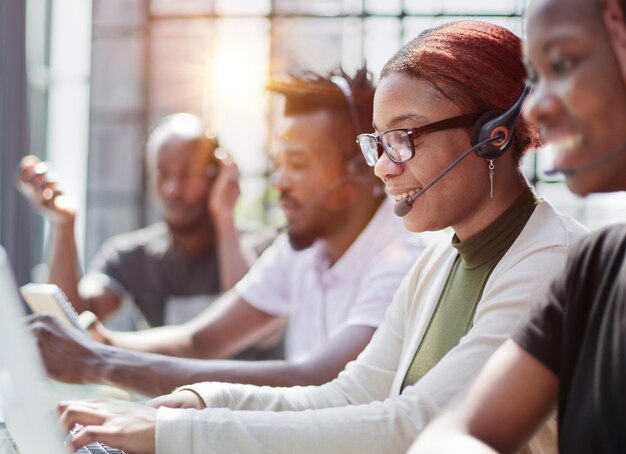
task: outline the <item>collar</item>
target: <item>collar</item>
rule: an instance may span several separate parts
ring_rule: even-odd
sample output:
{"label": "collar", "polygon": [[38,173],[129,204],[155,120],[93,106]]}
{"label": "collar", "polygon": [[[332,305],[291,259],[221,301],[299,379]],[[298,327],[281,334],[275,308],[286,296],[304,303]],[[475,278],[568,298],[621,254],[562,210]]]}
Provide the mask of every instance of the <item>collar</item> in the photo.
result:
{"label": "collar", "polygon": [[487,227],[462,243],[455,234],[452,239],[452,246],[459,252],[463,267],[467,269],[475,269],[491,261],[503,253],[514,242],[532,214],[539,200],[533,190],[529,189],[522,194],[512,205]]}
{"label": "collar", "polygon": [[362,273],[362,268],[368,265],[363,258],[369,256],[371,251],[381,242],[388,243],[396,236],[395,224],[400,224],[400,229],[405,229],[399,219],[392,214],[391,202],[386,196],[368,224],[334,265],[330,267],[324,246],[323,241],[316,241],[312,247],[314,266],[324,283],[331,285],[339,281],[355,281]]}

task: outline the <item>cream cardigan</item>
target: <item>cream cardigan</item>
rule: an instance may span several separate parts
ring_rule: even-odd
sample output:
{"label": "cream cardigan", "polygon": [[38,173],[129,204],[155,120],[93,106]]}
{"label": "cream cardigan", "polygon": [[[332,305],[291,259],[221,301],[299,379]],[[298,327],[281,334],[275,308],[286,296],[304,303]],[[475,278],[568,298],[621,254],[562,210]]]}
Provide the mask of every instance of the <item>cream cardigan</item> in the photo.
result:
{"label": "cream cardigan", "polygon": [[295,453],[363,453],[404,452],[419,433],[457,393],[466,387],[490,355],[512,332],[531,304],[542,298],[550,282],[563,269],[568,247],[587,230],[571,219],[558,213],[545,201],[539,204],[518,238],[494,269],[486,284],[475,314],[472,328],[450,352],[417,383],[400,393],[402,382],[431,317],[457,251],[447,243],[440,243],[426,249],[401,284],[383,322],[364,351],[331,382],[321,386],[278,388],[218,383],[201,383],[189,387],[202,396],[208,408],[204,410],[162,408],[158,410],[156,438],[157,453]]}

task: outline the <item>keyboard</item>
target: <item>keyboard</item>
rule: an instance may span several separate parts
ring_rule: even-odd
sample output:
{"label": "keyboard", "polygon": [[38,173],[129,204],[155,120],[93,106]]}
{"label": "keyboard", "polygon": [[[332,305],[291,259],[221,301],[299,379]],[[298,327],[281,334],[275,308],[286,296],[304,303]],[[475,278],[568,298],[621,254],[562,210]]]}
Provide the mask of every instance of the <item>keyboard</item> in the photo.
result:
{"label": "keyboard", "polygon": [[[98,442],[93,442],[81,448],[74,453],[77,454],[107,454],[105,453],[114,454],[125,454],[125,452],[121,450],[113,448]],[[82,426],[76,425],[68,434],[65,440],[66,444],[68,444],[74,436],[74,435]]]}

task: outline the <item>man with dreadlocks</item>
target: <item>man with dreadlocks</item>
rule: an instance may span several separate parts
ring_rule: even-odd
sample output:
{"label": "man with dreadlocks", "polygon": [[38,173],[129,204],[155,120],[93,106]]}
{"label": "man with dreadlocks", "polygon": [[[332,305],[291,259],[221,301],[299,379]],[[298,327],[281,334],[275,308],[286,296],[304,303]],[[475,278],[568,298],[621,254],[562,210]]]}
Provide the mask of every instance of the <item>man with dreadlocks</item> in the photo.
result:
{"label": "man with dreadlocks", "polygon": [[[189,382],[212,381],[281,386],[320,384],[330,380],[367,345],[384,314],[401,279],[425,245],[426,237],[409,234],[391,211],[391,207],[373,174],[367,170],[354,139],[364,125],[371,125],[374,88],[366,70],[362,69],[352,79],[340,70],[327,77],[309,76],[269,82],[268,89],[284,100],[284,110],[278,123],[272,148],[273,184],[280,194],[280,203],[288,222],[286,234],[278,237],[239,283],[199,316],[184,325],[163,327],[132,333],[113,332],[99,328],[100,343],[71,332],[52,320],[36,316],[31,322],[50,375],[61,381],[113,384],[149,395],[163,394]],[[289,319],[286,343],[286,361],[210,361],[206,359],[227,358],[250,346],[285,318]]]}

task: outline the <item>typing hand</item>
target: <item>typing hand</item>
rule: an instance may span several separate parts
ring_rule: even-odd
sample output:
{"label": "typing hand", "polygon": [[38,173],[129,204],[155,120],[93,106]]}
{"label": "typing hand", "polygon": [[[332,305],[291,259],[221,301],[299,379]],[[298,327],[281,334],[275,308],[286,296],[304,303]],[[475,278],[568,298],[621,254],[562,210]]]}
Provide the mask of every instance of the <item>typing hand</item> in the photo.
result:
{"label": "typing hand", "polygon": [[49,376],[56,380],[68,383],[97,383],[103,378],[98,369],[98,365],[103,363],[100,356],[101,345],[93,340],[78,329],[67,327],[54,317],[46,314],[34,314],[25,318],[37,343]]}
{"label": "typing hand", "polygon": [[30,202],[43,211],[50,220],[59,226],[72,225],[76,216],[75,209],[70,206],[66,197],[64,197],[55,180],[50,174],[47,163],[39,160],[40,159],[32,154],[23,158],[18,167],[17,187],[25,196]]}
{"label": "typing hand", "polygon": [[[156,416],[157,410],[143,404],[133,402],[112,400],[94,400],[92,401],[71,401],[61,402],[58,407],[60,422],[67,431],[74,429],[74,436],[70,443],[73,449],[76,450],[85,445],[96,441],[133,454],[155,453]],[[83,426],[75,429],[76,424]]]}
{"label": "typing hand", "polygon": [[206,408],[204,402],[198,394],[190,390],[182,390],[177,392],[157,397],[144,403],[147,405],[154,408],[164,407],[173,408],[190,408],[201,409]]}

